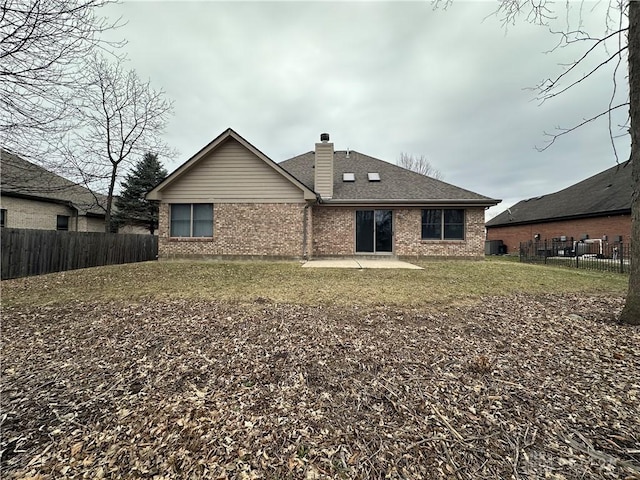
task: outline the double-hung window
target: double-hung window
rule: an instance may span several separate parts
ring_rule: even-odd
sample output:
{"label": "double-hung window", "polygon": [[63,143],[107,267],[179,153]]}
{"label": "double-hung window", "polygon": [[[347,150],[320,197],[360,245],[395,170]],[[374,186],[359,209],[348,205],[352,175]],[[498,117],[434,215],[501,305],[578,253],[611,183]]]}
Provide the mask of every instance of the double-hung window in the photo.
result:
{"label": "double-hung window", "polygon": [[213,204],[209,203],[204,203],[200,204],[171,204],[170,215],[170,237],[213,237]]}
{"label": "double-hung window", "polygon": [[422,239],[427,240],[464,240],[465,236],[465,214],[464,209],[426,209],[422,211]]}

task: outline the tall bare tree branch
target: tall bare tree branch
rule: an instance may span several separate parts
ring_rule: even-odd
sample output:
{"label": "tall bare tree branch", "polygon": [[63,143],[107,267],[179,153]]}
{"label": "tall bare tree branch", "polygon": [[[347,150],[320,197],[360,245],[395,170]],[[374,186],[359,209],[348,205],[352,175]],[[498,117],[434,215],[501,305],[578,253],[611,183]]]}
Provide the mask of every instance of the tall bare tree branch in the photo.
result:
{"label": "tall bare tree branch", "polygon": [[[536,147],[537,150],[541,152],[546,150],[552,145],[561,137],[575,131],[584,126],[604,116],[609,117],[609,125],[611,125],[611,116],[612,112],[618,109],[629,107],[629,102],[625,102],[621,104],[613,106],[610,105],[608,109],[604,111],[585,119],[579,123],[569,128],[556,127],[557,133],[552,133],[545,132],[543,133],[551,139],[546,143],[544,147]],[[611,127],[609,128],[610,134],[610,138],[613,144],[613,139],[618,137],[613,135]],[[616,153],[615,156],[617,160],[617,153]],[[615,145],[614,147],[614,154],[615,152]]]}
{"label": "tall bare tree branch", "polygon": [[[620,136],[614,133],[612,113],[624,108],[629,111],[626,123],[619,128],[628,127],[631,139],[631,150],[633,195],[631,201],[631,212],[632,234],[631,255],[632,259],[628,293],[620,320],[625,323],[640,324],[640,2],[635,0],[610,0],[607,5],[604,22],[606,26],[605,32],[598,38],[585,33],[581,15],[585,2],[579,2],[579,27],[571,29],[569,18],[571,4],[567,1],[565,6],[566,20],[566,31],[562,33],[556,49],[582,42],[594,42],[581,56],[567,66],[564,71],[551,80],[543,81],[538,87],[538,98],[542,103],[579,86],[596,73],[612,63],[611,74],[612,89],[606,100],[607,109],[597,114],[593,115],[569,128],[558,128],[558,133],[551,134],[551,141],[541,150],[545,150],[559,138],[606,115],[609,135],[614,157],[619,162],[615,139]],[[552,2],[548,0],[501,0],[495,13],[505,26],[514,24],[519,17],[528,22],[548,26],[556,17]],[[620,92],[619,75],[623,61],[629,66],[628,90]],[[577,78],[571,78],[579,68],[587,66],[587,73]],[[594,66],[588,66],[588,61],[595,56],[599,56]],[[616,45],[612,54],[610,44]]]}
{"label": "tall bare tree branch", "polygon": [[0,0],[0,132],[4,146],[25,156],[35,153],[39,146],[47,144],[50,137],[61,133],[74,126],[77,120],[74,116],[73,101],[78,90],[84,87],[84,61],[97,49],[115,49],[122,43],[107,42],[101,37],[104,32],[118,26],[119,20],[113,22],[99,15],[99,10],[113,0]]}
{"label": "tall bare tree branch", "polygon": [[106,228],[109,229],[115,187],[118,179],[135,160],[147,152],[162,153],[166,156],[173,154],[161,137],[173,108],[172,103],[165,99],[165,93],[152,88],[149,81],[141,81],[134,70],[126,70],[121,61],[112,62],[96,54],[88,65],[87,78],[91,80],[76,103],[77,116],[81,119],[83,127],[68,132],[58,150],[75,170],[76,176],[83,178],[87,186],[97,190],[96,185],[105,186],[107,198],[106,211]]}

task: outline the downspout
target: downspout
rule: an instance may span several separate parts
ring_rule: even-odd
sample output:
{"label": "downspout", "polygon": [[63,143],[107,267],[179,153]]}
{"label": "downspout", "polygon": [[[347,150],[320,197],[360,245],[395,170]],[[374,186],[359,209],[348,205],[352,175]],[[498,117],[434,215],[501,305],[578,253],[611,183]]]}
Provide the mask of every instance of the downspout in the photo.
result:
{"label": "downspout", "polygon": [[[79,210],[72,202],[68,202],[69,207],[72,211],[72,218],[76,217],[75,218],[75,231],[78,232],[79,216]],[[70,230],[71,228],[71,223],[69,226]]]}

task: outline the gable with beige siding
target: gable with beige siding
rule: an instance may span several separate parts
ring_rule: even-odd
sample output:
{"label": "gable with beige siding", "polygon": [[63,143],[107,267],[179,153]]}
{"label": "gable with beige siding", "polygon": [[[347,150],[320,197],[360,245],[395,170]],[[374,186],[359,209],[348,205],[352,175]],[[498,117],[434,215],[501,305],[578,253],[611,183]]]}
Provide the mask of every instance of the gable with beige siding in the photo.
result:
{"label": "gable with beige siding", "polygon": [[303,192],[277,171],[233,138],[229,138],[192,166],[187,175],[182,175],[161,191],[161,201],[168,203],[200,203],[204,202],[219,203],[287,203],[304,202]]}

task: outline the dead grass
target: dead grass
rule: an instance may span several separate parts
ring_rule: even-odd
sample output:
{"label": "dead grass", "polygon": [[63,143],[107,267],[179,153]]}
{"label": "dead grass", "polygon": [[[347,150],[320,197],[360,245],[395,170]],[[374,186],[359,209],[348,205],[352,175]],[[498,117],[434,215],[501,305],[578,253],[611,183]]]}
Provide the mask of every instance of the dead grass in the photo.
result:
{"label": "dead grass", "polygon": [[63,304],[76,301],[139,301],[147,299],[160,301],[183,299],[252,302],[258,298],[271,302],[311,305],[355,305],[368,306],[381,305],[442,307],[475,303],[483,296],[507,295],[521,292],[534,293],[568,293],[577,292],[620,295],[627,290],[628,277],[609,273],[581,271],[492,260],[482,262],[460,261],[438,261],[418,262],[425,270],[302,269],[298,262],[153,262],[93,268],[2,282],[2,304],[6,306]]}
{"label": "dead grass", "polygon": [[424,270],[370,270],[304,269],[294,262],[161,262],[95,268],[2,282],[2,336],[0,474],[3,478],[104,478],[383,479],[436,478],[483,479],[510,478],[602,479],[637,478],[640,474],[640,384],[640,330],[616,324],[628,278],[620,275],[493,261],[479,262],[423,262]]}
{"label": "dead grass", "polygon": [[[636,479],[640,474],[640,330],[613,322],[622,305],[621,297],[567,293],[558,295],[513,295],[483,298],[477,305],[435,311],[431,307],[409,308],[278,304],[262,300],[249,304],[191,300],[124,302],[76,302],[37,307],[11,306],[3,311],[2,394],[0,477],[9,479],[98,478],[342,479],[610,479]],[[202,273],[220,270],[209,266]]]}

